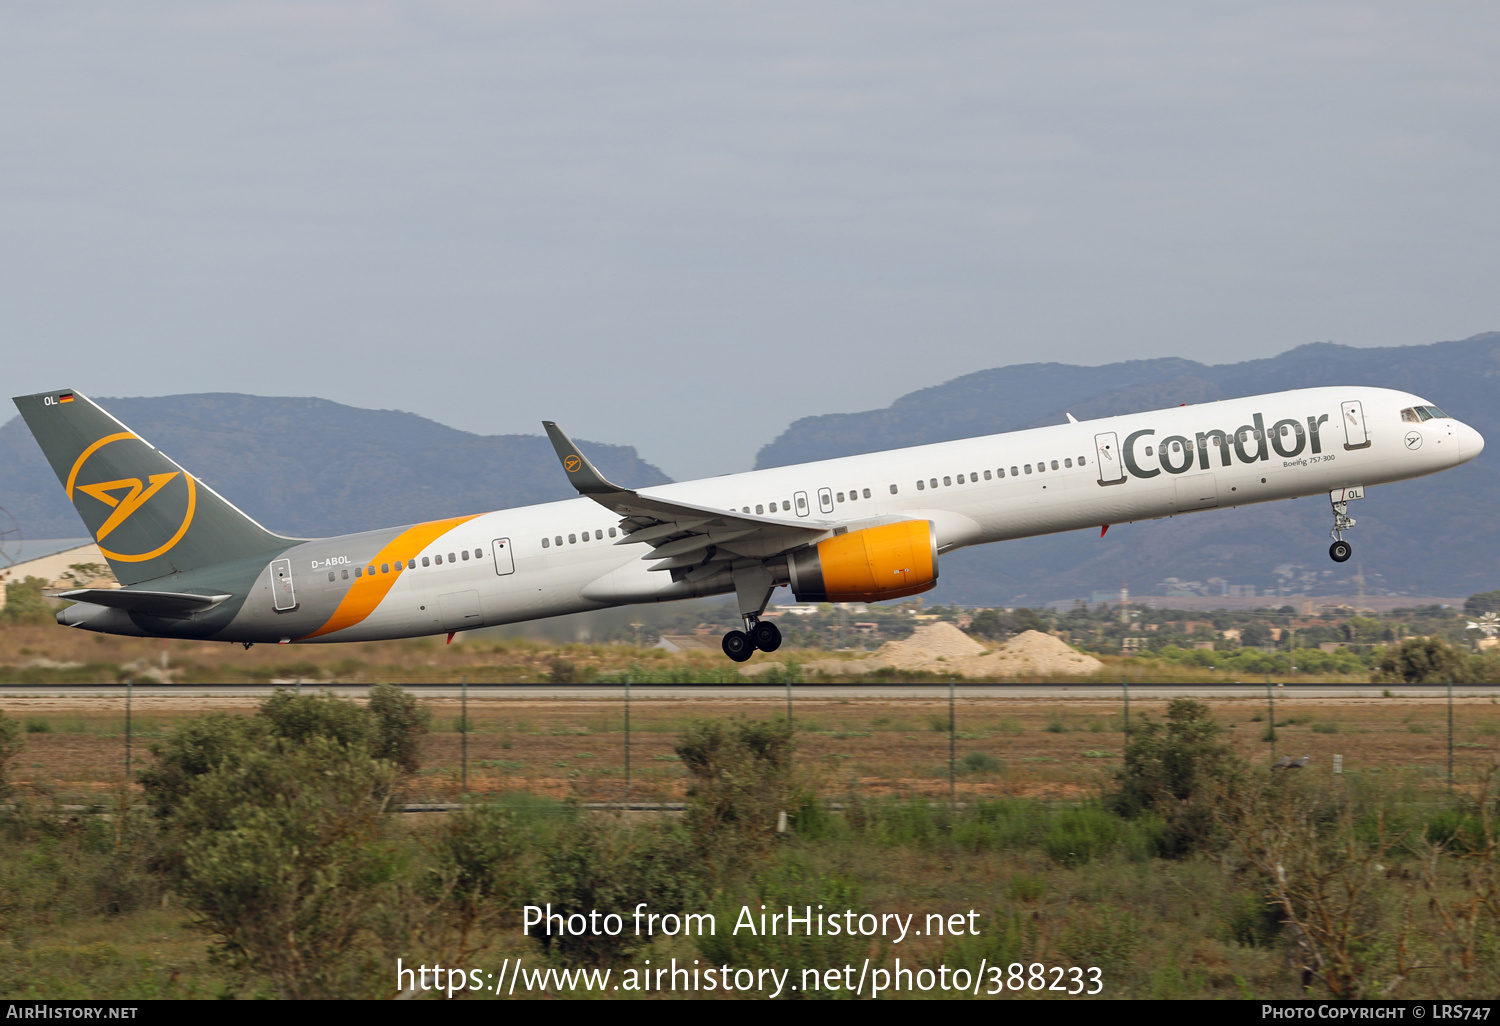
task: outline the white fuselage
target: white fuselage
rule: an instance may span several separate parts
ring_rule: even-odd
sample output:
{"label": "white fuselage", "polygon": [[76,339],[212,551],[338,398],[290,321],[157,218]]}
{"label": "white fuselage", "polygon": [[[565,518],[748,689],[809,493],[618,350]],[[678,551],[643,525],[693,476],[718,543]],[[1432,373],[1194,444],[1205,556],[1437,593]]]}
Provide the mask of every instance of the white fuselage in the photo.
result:
{"label": "white fuselage", "polygon": [[[1401,391],[1358,387],[1314,388],[1026,430],[653,487],[642,493],[686,503],[855,529],[872,520],[921,519],[934,523],[939,550],[1315,494],[1418,477],[1456,465],[1476,455],[1484,443],[1476,431],[1450,417],[1405,424],[1400,411],[1426,401]],[[425,547],[417,567],[401,573],[375,607],[355,623],[305,640],[345,641],[422,635],[622,605],[733,591],[727,578],[674,582],[670,573],[650,570],[647,546],[622,541],[618,516],[586,497],[488,513],[462,522]],[[348,587],[335,570],[370,562],[388,531],[311,541],[287,551],[300,597]],[[276,625],[269,577],[264,577],[236,620],[237,626]]]}

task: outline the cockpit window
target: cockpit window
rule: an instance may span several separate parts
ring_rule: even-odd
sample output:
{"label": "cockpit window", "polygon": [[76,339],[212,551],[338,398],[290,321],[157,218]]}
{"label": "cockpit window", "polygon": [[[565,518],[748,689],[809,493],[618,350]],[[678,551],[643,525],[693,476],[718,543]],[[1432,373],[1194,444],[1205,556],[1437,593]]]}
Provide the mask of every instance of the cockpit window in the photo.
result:
{"label": "cockpit window", "polygon": [[1431,406],[1417,406],[1412,408],[1402,409],[1401,418],[1403,422],[1419,423],[1432,419],[1444,419],[1448,416],[1438,408]]}
{"label": "cockpit window", "polygon": [[1443,419],[1447,417],[1447,415],[1437,408],[1432,406],[1427,406],[1419,408],[1426,412],[1431,418],[1438,419]]}

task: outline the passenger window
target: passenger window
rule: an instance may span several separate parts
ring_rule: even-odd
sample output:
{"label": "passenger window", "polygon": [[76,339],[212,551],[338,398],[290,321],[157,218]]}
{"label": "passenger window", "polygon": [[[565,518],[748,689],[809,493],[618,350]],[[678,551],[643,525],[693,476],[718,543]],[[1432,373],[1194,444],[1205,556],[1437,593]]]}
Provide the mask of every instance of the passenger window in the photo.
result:
{"label": "passenger window", "polygon": [[328,576],[328,580],[333,583],[336,579],[336,575],[335,571],[329,571]]}
{"label": "passenger window", "polygon": [[[541,541],[542,547],[546,548],[550,547],[550,540],[545,537]],[[425,557],[424,559],[424,566],[425,564]]]}
{"label": "passenger window", "polygon": [[977,483],[979,479],[978,473],[971,472],[969,476],[970,483]]}
{"label": "passenger window", "polygon": [[921,480],[916,481],[916,486],[918,490],[925,490],[925,483]]}
{"label": "passenger window", "polygon": [[381,566],[381,573],[385,574],[390,572],[389,564],[383,563]]}
{"label": "passenger window", "polygon": [[1045,461],[1040,461],[1037,465],[1037,469],[1038,473],[1046,472],[1045,471],[1047,468]]}
{"label": "passenger window", "polygon": [[1006,476],[1005,468],[1002,467],[997,469],[996,473],[998,478],[1003,480]]}
{"label": "passenger window", "polygon": [[784,499],[781,503],[781,507],[782,511],[790,511],[791,506],[790,501]]}
{"label": "passenger window", "polygon": [[[596,529],[594,533],[595,540],[603,540],[603,534],[602,530]],[[478,553],[476,551],[476,557],[478,557]]]}
{"label": "passenger window", "polygon": [[746,514],[750,514],[750,507],[746,506],[742,508],[742,512]]}
{"label": "passenger window", "polygon": [[898,486],[895,484],[890,484],[890,493],[893,495],[898,494]]}
{"label": "passenger window", "polygon": [[341,575],[342,579],[347,580],[350,578],[349,570],[346,568],[341,571]]}
{"label": "passenger window", "polygon": [[1052,460],[1050,464],[1052,470],[1059,470],[1059,464],[1057,460]]}
{"label": "passenger window", "polygon": [[757,504],[755,508],[756,515],[764,515],[764,509],[762,504]]}
{"label": "passenger window", "polygon": [[930,478],[929,481],[929,486],[934,489],[938,487],[938,482],[937,478]]}
{"label": "passenger window", "polygon": [[576,544],[577,541],[576,534],[568,534],[568,544]]}
{"label": "passenger window", "polygon": [[[430,557],[424,556],[422,559],[422,565],[424,568],[430,566]],[[546,547],[546,539],[543,539],[543,546]]]}
{"label": "passenger window", "polygon": [[1145,453],[1148,457],[1154,455],[1154,447],[1149,445],[1145,447]]}
{"label": "passenger window", "polygon": [[451,564],[457,561],[456,555],[451,552],[448,555],[448,562]]}
{"label": "passenger window", "polygon": [[836,501],[842,504],[845,500],[845,494],[841,491],[836,494]]}
{"label": "passenger window", "polygon": [[1071,458],[1065,458],[1064,463],[1064,468],[1072,468],[1073,462]]}
{"label": "passenger window", "polygon": [[1010,475],[1013,477],[1019,475],[1019,469],[1015,466],[1010,467]]}
{"label": "passenger window", "polygon": [[437,554],[434,558],[437,565],[443,565],[443,557],[441,554]]}
{"label": "passenger window", "polygon": [[616,537],[616,528],[612,527],[608,531],[608,537],[612,538]]}
{"label": "passenger window", "polygon": [[965,474],[959,474],[956,479],[958,484],[962,484],[965,483]]}
{"label": "passenger window", "polygon": [[415,569],[416,565],[416,560],[413,558],[407,561],[407,569]]}
{"label": "passenger window", "polygon": [[948,487],[952,485],[951,477],[948,476],[944,476],[943,481],[944,486]]}
{"label": "passenger window", "polygon": [[356,578],[360,578],[362,575],[362,568],[356,566],[354,574]]}
{"label": "passenger window", "polygon": [[1086,461],[1084,457],[1080,456],[1077,461],[1079,467],[1082,467],[1086,465]]}
{"label": "passenger window", "polygon": [[462,550],[462,558],[467,561],[470,557],[470,551],[466,549],[467,550]]}
{"label": "passenger window", "polygon": [[984,480],[991,480],[992,476],[991,471],[987,470],[984,473]]}
{"label": "passenger window", "polygon": [[563,537],[560,535],[554,537],[554,544],[560,547],[563,543]]}
{"label": "passenger window", "polygon": [[1027,475],[1032,474],[1032,465],[1028,464],[1024,466],[1024,470]]}
{"label": "passenger window", "polygon": [[863,498],[867,499],[871,497],[870,489],[867,488],[862,490]]}

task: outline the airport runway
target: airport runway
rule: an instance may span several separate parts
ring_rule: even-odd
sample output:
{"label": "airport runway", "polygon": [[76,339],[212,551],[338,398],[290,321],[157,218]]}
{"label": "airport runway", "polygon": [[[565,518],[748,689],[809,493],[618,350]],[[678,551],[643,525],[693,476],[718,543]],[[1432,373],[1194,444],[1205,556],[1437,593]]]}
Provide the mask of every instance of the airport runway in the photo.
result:
{"label": "airport runway", "polygon": [[[1123,685],[1077,684],[979,684],[955,684],[954,693],[964,698],[1023,699],[1119,699],[1122,695]],[[1430,699],[1447,697],[1447,685],[1272,684],[1276,698],[1379,699],[1389,691],[1393,696]],[[571,684],[474,684],[467,687],[470,698],[621,700],[623,685]],[[948,684],[793,684],[790,689],[793,699],[935,698],[948,695]],[[716,684],[632,684],[631,697],[642,699],[785,699],[789,687],[754,684],[739,686]],[[1144,700],[1183,697],[1208,698],[1255,698],[1267,695],[1267,684],[1170,684],[1128,684],[1130,696]],[[130,690],[134,698],[262,699],[277,687],[272,685],[180,685],[133,686]],[[122,699],[127,689],[122,685],[29,686],[0,684],[0,704],[7,698]],[[403,688],[425,698],[457,699],[464,693],[459,686],[448,684],[402,684]],[[329,692],[340,697],[363,698],[369,685],[304,685],[302,690],[311,693]],[[1500,695],[1500,685],[1463,685],[1453,687],[1455,698],[1488,698]]]}

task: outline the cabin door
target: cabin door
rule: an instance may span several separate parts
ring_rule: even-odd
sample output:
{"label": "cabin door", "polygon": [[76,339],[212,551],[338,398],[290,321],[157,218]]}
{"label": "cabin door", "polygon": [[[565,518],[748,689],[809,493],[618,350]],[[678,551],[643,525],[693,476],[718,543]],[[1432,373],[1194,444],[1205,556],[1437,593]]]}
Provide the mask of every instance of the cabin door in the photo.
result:
{"label": "cabin door", "polygon": [[274,607],[277,611],[288,611],[296,607],[290,559],[277,559],[270,564],[270,569]]}
{"label": "cabin door", "polygon": [[1098,469],[1098,480],[1101,485],[1110,485],[1123,483],[1126,476],[1118,445],[1116,432],[1104,432],[1095,435],[1096,449],[1096,465]]}

